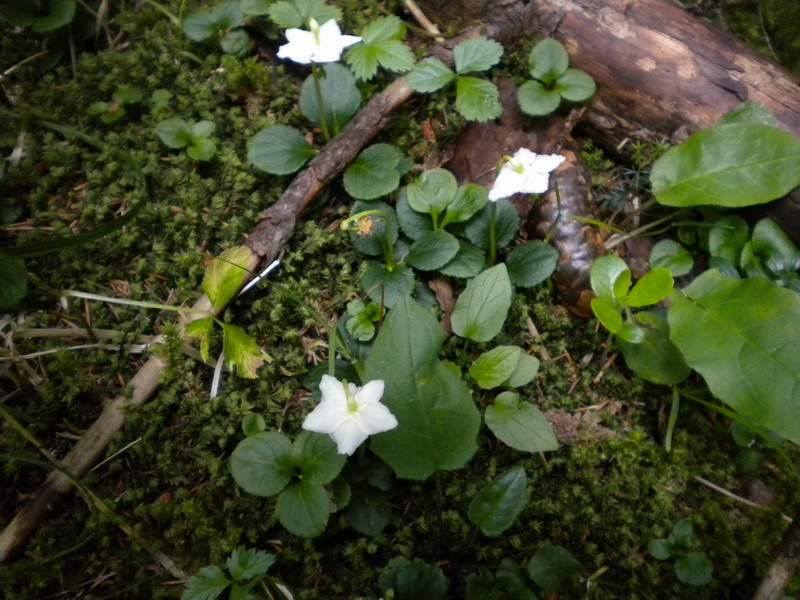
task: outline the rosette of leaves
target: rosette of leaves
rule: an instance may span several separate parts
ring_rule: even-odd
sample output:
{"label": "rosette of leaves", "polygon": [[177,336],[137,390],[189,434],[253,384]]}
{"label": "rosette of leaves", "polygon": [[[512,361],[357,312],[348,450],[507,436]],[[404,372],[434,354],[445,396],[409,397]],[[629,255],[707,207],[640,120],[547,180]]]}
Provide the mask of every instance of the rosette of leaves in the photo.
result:
{"label": "rosette of leaves", "polygon": [[[258,368],[272,359],[259,348],[255,340],[241,327],[220,321],[212,316],[208,316],[189,322],[185,328],[186,336],[200,340],[200,351],[203,361],[208,362],[212,335],[215,324],[223,330],[223,355],[227,368],[244,378],[256,378]],[[236,247],[225,251],[210,263],[206,270],[202,284],[203,290],[211,302],[213,312],[221,310],[235,297],[241,287],[248,272],[248,266],[252,256],[251,251],[245,247]]]}
{"label": "rosette of leaves", "polygon": [[276,557],[269,553],[253,549],[246,549],[241,547],[232,551],[226,562],[224,569],[216,565],[211,565],[203,568],[188,580],[181,596],[181,600],[214,600],[220,597],[230,588],[230,598],[250,598],[249,591],[261,582],[268,584],[282,595],[286,599],[291,600],[292,595],[283,585],[273,578],[267,575],[268,571],[276,561]]}
{"label": "rosette of leaves", "polygon": [[353,339],[364,342],[372,339],[375,334],[375,325],[382,317],[380,306],[374,302],[370,302],[365,305],[361,300],[353,300],[347,304],[347,314],[350,315],[346,323],[346,329]]}
{"label": "rosette of leaves", "polygon": [[554,39],[548,38],[537,43],[532,50],[529,57],[530,74],[533,79],[521,85],[518,92],[518,98],[522,111],[533,116],[542,116],[554,112],[564,100],[570,102],[583,102],[589,99],[596,91],[595,81],[586,72],[569,68],[569,56],[563,44]]}
{"label": "rosette of leaves", "polygon": [[102,122],[108,124],[116,122],[126,116],[125,105],[130,105],[139,103],[144,97],[144,93],[142,90],[133,88],[121,88],[114,93],[111,102],[98,101],[90,105],[87,111],[90,115],[98,115]]}
{"label": "rosette of leaves", "polygon": [[693,527],[690,519],[683,519],[674,524],[671,534],[667,538],[651,539],[648,544],[648,549],[652,557],[659,560],[675,559],[673,569],[678,579],[683,583],[694,586],[701,586],[710,583],[713,575],[713,563],[704,553],[691,550],[696,544],[693,533]]}
{"label": "rosette of leaves", "polygon": [[359,80],[367,80],[373,77],[377,72],[379,67],[398,73],[406,72],[414,68],[414,56],[410,48],[402,42],[406,34],[405,26],[397,16],[386,16],[378,18],[366,25],[361,33],[362,41],[348,50],[345,56],[345,61]]}
{"label": "rosette of leaves", "polygon": [[220,47],[225,53],[240,56],[246,53],[250,46],[251,41],[248,35],[241,27],[244,23],[244,15],[241,9],[239,0],[226,0],[209,9],[192,12],[183,20],[182,27],[185,34],[194,41],[203,42],[213,38],[218,40]]}
{"label": "rosette of leaves", "polygon": [[459,43],[454,50],[455,72],[440,60],[434,57],[428,58],[418,64],[408,75],[409,86],[416,91],[424,93],[434,92],[454,82],[456,86],[456,99],[455,108],[465,119],[482,122],[497,118],[502,112],[498,89],[492,82],[473,75],[487,70],[498,63],[503,53],[503,45],[481,36]]}
{"label": "rosette of leaves", "polygon": [[188,156],[194,160],[208,161],[216,154],[216,143],[209,138],[213,133],[216,126],[214,122],[206,120],[190,123],[179,117],[174,117],[160,122],[155,126],[155,132],[166,146],[176,149],[185,149]]}

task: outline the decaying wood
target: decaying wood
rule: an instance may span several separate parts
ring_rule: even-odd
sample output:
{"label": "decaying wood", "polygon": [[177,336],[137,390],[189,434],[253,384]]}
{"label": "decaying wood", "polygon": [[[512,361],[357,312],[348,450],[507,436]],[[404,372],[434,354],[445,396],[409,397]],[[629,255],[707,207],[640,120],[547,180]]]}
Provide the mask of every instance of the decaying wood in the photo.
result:
{"label": "decaying wood", "polygon": [[784,591],[787,585],[791,580],[800,564],[800,518],[795,517],[784,536],[778,553],[767,574],[762,581],[752,600],[780,600],[784,595]]}

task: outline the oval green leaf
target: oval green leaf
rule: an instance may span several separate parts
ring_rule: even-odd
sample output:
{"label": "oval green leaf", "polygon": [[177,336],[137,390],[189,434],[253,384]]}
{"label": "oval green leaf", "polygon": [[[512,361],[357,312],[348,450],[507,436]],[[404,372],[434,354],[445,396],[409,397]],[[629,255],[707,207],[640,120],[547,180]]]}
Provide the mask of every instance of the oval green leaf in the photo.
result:
{"label": "oval green leaf", "polygon": [[[337,135],[344,127],[358,110],[362,100],[361,93],[356,84],[355,78],[349,69],[338,63],[323,64],[325,76],[319,83],[325,111],[326,121],[332,135]],[[305,81],[301,89],[299,104],[301,112],[313,123],[317,125],[321,124],[319,107],[312,74]]]}
{"label": "oval green leaf", "polygon": [[478,493],[469,505],[468,516],[471,522],[480,527],[484,535],[491,536],[499,536],[513,525],[523,508],[527,498],[527,476],[523,467],[518,465],[506,471],[497,477]]}
{"label": "oval green leaf", "polygon": [[665,268],[669,270],[673,277],[677,277],[685,275],[689,273],[694,265],[694,261],[692,256],[683,245],[673,240],[662,240],[655,244],[651,251],[649,258],[649,264],[652,269],[659,268]]}
{"label": "oval green leaf", "polygon": [[499,264],[483,272],[468,282],[466,288],[457,299],[455,309],[452,315],[452,325],[455,334],[478,342],[487,342],[496,336],[501,330],[511,304],[512,296],[512,290],[507,270],[504,264]]}
{"label": "oval green leaf", "polygon": [[402,152],[397,148],[389,144],[376,144],[364,149],[344,173],[343,180],[345,190],[353,197],[360,200],[371,200],[392,192],[399,186],[400,178],[396,168],[403,156]]}
{"label": "oval green leaf", "polygon": [[256,435],[250,436],[241,441],[234,450],[231,456],[231,472],[238,485],[248,492],[260,496],[271,496],[280,493],[289,482],[291,478],[291,472],[286,467],[286,461],[293,445],[288,438],[278,432],[265,432]]}
{"label": "oval green leaf", "polygon": [[420,270],[429,271],[437,270],[445,265],[456,256],[460,247],[458,240],[452,235],[443,231],[429,231],[412,244],[406,262],[410,265]]}
{"label": "oval green leaf", "polygon": [[275,509],[276,515],[279,521],[289,532],[302,537],[315,537],[324,531],[328,521],[331,507],[331,501],[324,487],[306,482],[301,482],[290,486],[281,492],[277,499]]}
{"label": "oval green leaf", "polygon": [[496,64],[502,56],[503,52],[503,48],[501,44],[495,41],[481,36],[459,43],[454,50],[454,57],[456,72],[461,75],[471,72],[477,72],[487,70]]}
{"label": "oval green leaf", "polygon": [[589,99],[596,91],[596,85],[592,77],[585,72],[575,69],[569,69],[556,81],[554,89],[564,99],[571,102],[583,102]]}
{"label": "oval green leaf", "polygon": [[557,79],[567,71],[569,64],[569,56],[563,44],[555,39],[549,38],[537,43],[532,50],[529,57],[530,73],[533,78],[541,80],[546,83],[551,83]]}
{"label": "oval green leaf", "polygon": [[651,305],[660,302],[670,294],[674,286],[674,281],[671,272],[665,268],[657,268],[652,270],[642,277],[633,287],[624,302],[627,306],[636,308]]}
{"label": "oval green leaf", "polygon": [[510,378],[515,371],[523,350],[516,346],[499,346],[489,351],[484,353],[474,361],[470,369],[469,373],[482,389],[491,389],[501,385]]}
{"label": "oval green leaf", "polygon": [[670,330],[665,315],[658,311],[644,311],[636,313],[636,319],[643,326],[644,338],[641,343],[633,343],[617,338],[616,344],[622,354],[629,369],[643,379],[659,385],[675,385],[685,380],[691,372],[678,348],[670,341],[669,336]]}
{"label": "oval green leaf", "polygon": [[498,439],[510,447],[520,451],[534,453],[557,450],[559,446],[551,425],[539,409],[521,398],[519,394],[512,392],[503,392],[496,398],[495,402],[486,409],[485,416],[486,424]]}
{"label": "oval green leaf", "polygon": [[518,100],[522,111],[531,116],[542,116],[547,115],[555,111],[561,103],[561,96],[557,91],[547,89],[541,82],[530,80],[521,85],[518,92]]}
{"label": "oval green leaf", "polygon": [[410,88],[418,92],[425,93],[433,92],[443,87],[452,81],[457,75],[440,60],[435,58],[429,58],[414,67],[408,75],[408,84]]}
{"label": "oval green leaf", "polygon": [[292,174],[304,166],[316,153],[299,130],[285,125],[277,124],[265,128],[258,132],[248,143],[248,159],[256,167],[268,173],[279,175]]}
{"label": "oval green leaf", "polygon": [[506,263],[511,281],[515,286],[526,288],[536,286],[548,279],[556,269],[559,253],[556,249],[545,242],[536,240],[521,244],[513,249],[508,256]]}

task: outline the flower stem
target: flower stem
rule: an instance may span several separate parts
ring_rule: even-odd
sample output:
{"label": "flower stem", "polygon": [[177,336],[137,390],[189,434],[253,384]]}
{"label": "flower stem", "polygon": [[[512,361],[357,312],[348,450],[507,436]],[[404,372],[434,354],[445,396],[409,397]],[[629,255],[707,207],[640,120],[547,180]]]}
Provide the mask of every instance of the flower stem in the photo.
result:
{"label": "flower stem", "polygon": [[497,209],[496,202],[491,202],[489,216],[489,255],[487,263],[489,267],[493,266],[495,262],[496,252],[496,219]]}
{"label": "flower stem", "polygon": [[321,88],[319,70],[321,68],[314,64],[312,67],[312,74],[315,93],[319,113],[320,123],[325,138],[328,143],[331,139],[331,133],[327,123],[327,117]]}

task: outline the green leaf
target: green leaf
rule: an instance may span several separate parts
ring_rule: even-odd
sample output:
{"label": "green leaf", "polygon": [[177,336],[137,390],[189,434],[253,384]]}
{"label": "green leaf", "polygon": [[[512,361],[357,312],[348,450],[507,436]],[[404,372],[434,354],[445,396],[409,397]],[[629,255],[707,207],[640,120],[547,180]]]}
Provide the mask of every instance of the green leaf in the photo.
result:
{"label": "green leaf", "polygon": [[393,15],[376,18],[366,25],[361,33],[363,43],[367,45],[393,40],[400,38],[404,35],[404,25],[401,19]]}
{"label": "green leaf", "polygon": [[443,231],[430,231],[412,243],[406,262],[413,267],[426,271],[433,271],[442,267],[455,257],[460,248],[458,240],[452,235]]}
{"label": "green leaf", "polygon": [[38,18],[31,24],[31,29],[34,33],[45,34],[55,31],[68,25],[73,21],[77,4],[76,0],[51,0],[49,7],[50,11],[44,16]]}
{"label": "green leaf", "polygon": [[115,102],[127,104],[133,104],[141,102],[144,97],[144,93],[141,89],[124,87],[117,90],[112,97]]}
{"label": "green leaf", "polygon": [[326,485],[332,482],[340,473],[346,462],[346,456],[338,454],[336,445],[329,436],[315,433],[308,431],[303,431],[296,439],[293,444],[290,457],[292,465],[295,471],[299,471],[303,482],[314,485]]}
{"label": "green leaf", "polygon": [[442,221],[441,226],[444,227],[448,224],[468,221],[472,217],[485,206],[488,201],[488,190],[483,186],[469,183],[458,187],[455,197],[447,206],[444,220]]}
{"label": "green leaf", "polygon": [[212,316],[192,321],[185,326],[185,333],[188,337],[200,340],[200,351],[201,357],[204,362],[208,362],[209,358],[209,354],[211,337],[211,333],[213,329],[214,321]]}
{"label": "green leaf", "polygon": [[489,351],[484,353],[474,361],[470,369],[469,373],[482,389],[490,389],[500,386],[510,378],[515,371],[522,353],[522,349],[516,346],[499,346]]}
{"label": "green leaf", "polygon": [[191,12],[184,20],[182,24],[183,31],[190,39],[200,42],[215,36],[219,26],[218,21],[218,17],[214,9]]}
{"label": "green leaf", "polygon": [[235,325],[223,324],[223,355],[227,368],[241,377],[254,379],[258,377],[256,370],[266,362],[267,356],[258,346],[255,339],[248,335],[244,329]]}
{"label": "green leaf", "polygon": [[425,479],[437,470],[448,470],[460,468],[471,458],[477,448],[476,440],[480,422],[480,417],[467,387],[458,376],[438,361],[438,354],[444,339],[444,332],[432,314],[407,296],[400,299],[390,311],[374,343],[373,349],[365,364],[365,380],[383,379],[387,385],[383,401],[398,420],[399,428],[373,436],[371,448],[378,456],[393,468],[400,478]]}
{"label": "green leaf", "polygon": [[485,264],[485,259],[484,252],[480,249],[468,243],[459,241],[459,250],[455,257],[443,267],[439,268],[439,272],[448,276],[462,278],[471,278],[477,275],[483,268]]}
{"label": "green leaf", "polygon": [[194,141],[198,141],[209,137],[214,131],[216,127],[214,122],[207,120],[201,120],[191,125],[190,128],[191,136]]}
{"label": "green leaf", "polygon": [[267,15],[272,4],[273,4],[274,0],[240,0],[240,9],[244,14],[254,16],[260,16]]}
{"label": "green leaf", "polygon": [[750,236],[748,223],[741,217],[736,215],[729,215],[714,221],[713,226],[708,232],[707,243],[708,250],[712,257],[722,258],[734,265],[738,265],[742,251]]}
{"label": "green leaf", "polygon": [[520,356],[516,367],[514,371],[507,380],[502,384],[508,387],[520,387],[526,385],[531,382],[538,372],[540,364],[538,359],[523,352]]}
{"label": "green leaf", "polygon": [[407,187],[402,187],[396,205],[396,212],[400,227],[405,235],[414,240],[418,239],[428,232],[433,230],[432,219],[425,213],[416,211],[409,205],[407,191]]}
{"label": "green leaf", "polygon": [[740,123],[744,122],[779,127],[779,122],[773,112],[768,108],[759,102],[755,101],[746,101],[738,108],[728,112],[716,124]]}
{"label": "green leaf", "polygon": [[362,285],[370,299],[382,306],[391,308],[404,297],[409,296],[413,292],[415,282],[413,272],[410,268],[399,264],[391,271],[383,264],[373,261],[368,261],[362,279]]}
{"label": "green leaf", "polygon": [[164,88],[160,88],[153,91],[151,95],[150,99],[153,109],[162,109],[168,106],[170,100],[172,96],[172,92]]}
{"label": "green leaf", "polygon": [[271,566],[277,561],[275,555],[266,552],[253,549],[238,548],[233,550],[226,562],[226,567],[235,581],[247,581],[259,575],[266,574]]}
{"label": "green leaf", "polygon": [[634,344],[639,344],[643,342],[645,338],[645,329],[636,323],[627,320],[616,333],[617,339]]}
{"label": "green leaf", "polygon": [[408,75],[408,83],[410,88],[418,92],[425,93],[433,92],[443,87],[452,81],[457,75],[439,59],[431,57],[417,64]]}
{"label": "green leaf", "polygon": [[248,160],[259,169],[271,174],[282,175],[293,173],[298,170],[315,155],[315,151],[299,130],[285,125],[277,124],[265,128],[258,132],[248,143]]}
{"label": "green leaf", "polygon": [[555,83],[554,91],[560,94],[562,98],[571,102],[583,102],[589,99],[596,91],[596,85],[592,77],[586,73],[582,71],[574,69],[568,69],[563,75],[559,77]]}
{"label": "green leaf", "polygon": [[676,545],[686,549],[691,545],[693,538],[693,526],[690,518],[685,518],[676,522],[673,527],[672,533],[672,537]]}
{"label": "green leaf", "polygon": [[768,269],[774,273],[786,271],[794,272],[800,269],[800,251],[785,232],[772,219],[764,218],[755,225],[752,235],[752,252],[754,256],[759,258]]}
{"label": "green leaf", "polygon": [[181,596],[181,600],[214,600],[220,596],[231,583],[219,566],[208,566],[203,568],[194,576],[188,580]]}
{"label": "green leaf", "polygon": [[263,433],[266,429],[266,423],[263,417],[257,414],[249,414],[244,417],[242,421],[242,427],[243,433],[247,436],[251,436]]}
{"label": "green leaf", "polygon": [[504,264],[499,264],[483,272],[468,282],[465,289],[457,299],[455,309],[452,315],[452,326],[455,334],[478,342],[487,342],[496,336],[501,330],[509,310],[512,298],[512,290],[507,270]]}
{"label": "green leaf", "polygon": [[192,142],[187,148],[186,151],[187,155],[194,160],[203,161],[208,161],[216,154],[216,145],[214,141],[206,139],[201,139]]}
{"label": "green leaf", "polygon": [[649,264],[652,269],[659,268],[664,268],[669,270],[673,277],[678,277],[688,274],[692,270],[694,263],[692,255],[687,251],[683,245],[673,240],[661,240],[655,244],[651,250],[649,258]]}
{"label": "green leaf", "polygon": [[657,200],[663,205],[684,207],[708,204],[733,207],[740,207],[763,203],[783,196],[800,183],[800,138],[772,127],[750,123],[734,123],[716,126],[693,135],[681,145],[671,149],[654,163],[651,174],[651,184]]}
{"label": "green leaf", "polygon": [[[331,135],[337,135],[357,112],[361,104],[362,98],[354,77],[348,69],[339,63],[329,63],[322,65],[326,75],[320,82],[320,89],[323,100],[327,123],[330,130]],[[317,125],[321,124],[319,107],[314,82],[314,76],[310,75],[305,81],[301,89],[299,104],[301,112],[313,123]]]}
{"label": "green leaf", "polygon": [[497,118],[503,113],[499,98],[499,90],[493,83],[487,80],[473,77],[458,76],[455,108],[466,119],[479,122],[484,122]]}
{"label": "green leaf", "polygon": [[503,53],[503,48],[501,44],[495,41],[479,36],[460,43],[454,48],[454,56],[456,72],[461,75],[472,72],[486,71],[498,63]]}
{"label": "green leaf", "polygon": [[[482,569],[477,573],[470,573],[466,579],[466,599],[473,600],[509,599],[518,600],[537,600],[536,596],[529,588],[525,580],[518,572],[519,568],[512,569],[502,568],[501,562],[501,568],[494,573],[486,569]],[[503,564],[508,560],[504,559]]]}
{"label": "green leaf", "polygon": [[528,565],[528,572],[531,579],[548,593],[553,591],[560,587],[569,580],[577,577],[582,569],[580,564],[569,551],[561,547],[547,543],[532,557]]}
{"label": "green leaf", "polygon": [[367,202],[359,201],[354,204],[350,214],[352,216],[366,211],[375,210],[382,211],[381,214],[374,214],[363,216],[356,221],[356,228],[349,231],[350,239],[359,251],[370,256],[383,256],[387,246],[394,245],[398,237],[398,226],[395,214],[391,207],[386,203],[373,201]]}
{"label": "green leaf", "polygon": [[[606,255],[595,260],[592,265],[590,272],[590,280],[592,289],[598,298],[606,298],[613,302],[618,298],[615,292],[615,285],[618,279],[627,273],[627,277],[628,285],[630,282],[630,271],[626,263],[622,258],[612,255]],[[627,286],[624,291],[627,292]]]}
{"label": "green leaf", "polygon": [[350,48],[345,56],[346,61],[358,79],[363,80],[369,79],[376,74],[379,66],[394,72],[406,72],[414,68],[414,55],[410,48],[398,40],[386,40],[369,44],[365,43],[359,44]]}
{"label": "green leaf", "polygon": [[699,277],[687,288],[670,296],[672,304],[668,314],[671,339],[682,353],[687,364],[703,376],[712,393],[751,421],[796,443],[800,443],[800,367],[800,299],[797,294],[766,280],[757,279],[737,280],[727,278],[712,269]]}
{"label": "green leaf", "polygon": [[373,322],[366,314],[362,313],[360,315],[354,316],[347,320],[346,325],[347,330],[353,338],[359,341],[369,341],[375,336],[375,327]]}
{"label": "green leaf", "polygon": [[591,299],[591,307],[594,314],[604,327],[613,334],[617,334],[623,327],[623,318],[619,309],[615,306],[613,302],[606,297],[602,296]]}
{"label": "green leaf", "polygon": [[672,540],[668,539],[651,539],[648,543],[648,551],[656,560],[666,560],[670,558],[672,554],[673,544]]}
{"label": "green leaf", "polygon": [[233,29],[225,34],[220,40],[220,48],[226,53],[235,56],[242,56],[246,54],[250,48],[251,44],[251,40],[247,32],[242,29]]}
{"label": "green leaf", "polygon": [[253,255],[250,249],[245,246],[239,246],[227,250],[222,253],[209,264],[204,275],[202,286],[203,290],[208,297],[214,309],[220,309],[227,305],[240,289],[246,276],[249,272],[249,264]]}
{"label": "green leaf", "polygon": [[159,122],[155,127],[155,132],[164,144],[171,148],[179,149],[189,145],[193,140],[190,126],[180,117],[175,117]]}
{"label": "green leaf", "polygon": [[372,537],[378,535],[389,524],[391,517],[391,508],[385,494],[374,490],[366,489],[354,496],[344,511],[344,515],[351,527],[360,533]]}
{"label": "green leaf", "polygon": [[673,289],[674,283],[671,273],[668,269],[662,268],[657,268],[652,270],[642,277],[633,287],[625,300],[625,304],[630,307],[642,307],[658,303],[667,297]]}
{"label": "green leaf", "polygon": [[518,287],[528,288],[538,285],[548,279],[555,271],[560,253],[546,242],[536,240],[521,244],[514,248],[508,256],[506,262],[511,282]]}
{"label": "green leaf", "polygon": [[640,343],[633,343],[617,338],[616,343],[625,360],[627,366],[641,378],[656,384],[665,385],[675,385],[684,381],[692,371],[686,364],[680,351],[669,339],[669,325],[662,311],[644,311],[636,313],[636,320],[643,326],[644,338]]}
{"label": "green leaf", "polygon": [[304,481],[286,487],[279,495],[276,502],[275,513],[279,521],[290,533],[307,538],[316,537],[324,531],[330,514],[331,502],[325,488]]}
{"label": "green leaf", "polygon": [[706,585],[711,582],[713,573],[713,565],[711,561],[705,554],[696,552],[690,552],[676,560],[674,568],[677,578],[683,583],[694,586],[701,586]]}
{"label": "green leaf", "polygon": [[521,85],[518,91],[518,100],[522,111],[529,115],[536,116],[542,116],[547,115],[555,111],[561,103],[561,96],[557,91],[548,89],[540,81],[529,80]]}
{"label": "green leaf", "polygon": [[[496,207],[496,248],[503,248],[516,238],[519,232],[520,224],[519,214],[508,199],[502,199],[494,203]],[[464,232],[468,239],[475,245],[485,250],[489,250],[490,212],[490,203],[487,203],[473,218],[466,222]]]}
{"label": "green leaf", "polygon": [[218,28],[222,30],[228,30],[242,25],[244,20],[244,16],[241,11],[240,6],[240,0],[225,0],[215,6],[212,10]]}
{"label": "green leaf", "polygon": [[524,468],[518,465],[506,471],[497,477],[479,492],[471,502],[468,511],[468,516],[471,522],[480,527],[484,535],[493,537],[500,535],[512,526],[522,510],[527,500],[527,478]]}
{"label": "green leaf", "polygon": [[389,590],[394,590],[393,600],[443,600],[447,591],[448,583],[440,567],[428,564],[418,559],[410,561],[402,557],[398,557],[391,560],[379,577],[378,584],[384,595]]}
{"label": "green leaf", "polygon": [[559,446],[551,425],[540,410],[528,402],[523,400],[519,394],[512,392],[503,392],[496,398],[495,402],[486,409],[485,416],[486,424],[498,439],[515,450],[534,453],[557,450]]}
{"label": "green leaf", "polygon": [[325,4],[325,0],[295,0],[289,1],[281,0],[273,4],[269,9],[269,16],[275,24],[282,28],[307,28],[310,18],[314,19],[321,25],[330,20],[340,21],[342,17],[341,9]]}
{"label": "green leaf", "polygon": [[232,475],[237,484],[249,493],[259,496],[272,496],[281,492],[291,479],[292,473],[287,467],[287,461],[292,448],[292,443],[288,438],[278,432],[265,432],[256,435],[247,437],[238,444],[231,455],[231,469]]}
{"label": "green leaf", "polygon": [[569,64],[569,56],[563,44],[553,38],[548,38],[537,43],[532,50],[529,57],[530,73],[533,78],[541,80],[547,84],[552,83],[567,71]]}
{"label": "green leaf", "polygon": [[16,258],[11,258],[6,256],[0,251],[0,310],[9,310],[15,308],[27,293],[27,271],[23,260]]}
{"label": "green leaf", "polygon": [[344,187],[348,194],[357,199],[364,200],[371,200],[392,192],[399,187],[400,177],[396,168],[403,156],[402,152],[397,147],[387,144],[375,144],[362,151],[345,172],[343,178]]}
{"label": "green leaf", "polygon": [[407,186],[406,191],[408,202],[411,208],[418,212],[431,214],[435,216],[440,215],[456,197],[458,185],[454,175],[446,169],[437,168],[425,171],[413,182]]}

